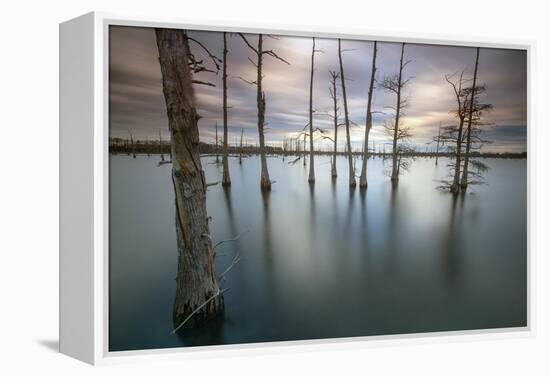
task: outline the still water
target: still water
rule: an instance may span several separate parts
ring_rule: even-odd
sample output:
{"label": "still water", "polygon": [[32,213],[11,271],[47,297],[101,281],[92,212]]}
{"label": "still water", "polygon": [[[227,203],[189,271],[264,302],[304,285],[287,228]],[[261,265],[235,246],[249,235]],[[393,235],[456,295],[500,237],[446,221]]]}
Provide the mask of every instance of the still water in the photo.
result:
{"label": "still water", "polygon": [[[225,270],[238,252],[243,258],[227,275],[221,286],[230,288],[225,294],[225,314],[223,319],[200,329],[185,329],[171,336],[177,258],[174,199],[170,165],[157,166],[159,156],[110,156],[110,320],[109,339],[111,351],[258,342],[526,326],[527,313],[527,220],[526,160],[487,159],[487,185],[472,187],[467,195],[454,200],[450,194],[436,190],[437,180],[447,175],[445,158],[436,167],[433,159],[418,158],[401,178],[397,188],[393,189],[386,174],[391,160],[369,159],[367,193],[349,189],[345,157],[338,158],[339,179],[332,183],[329,157],[316,157],[316,184],[312,187],[307,183],[308,169],[300,162],[291,166],[280,158],[268,158],[271,179],[275,181],[270,194],[262,195],[259,186],[259,161],[257,157],[245,158],[241,166],[235,158],[230,159],[232,186],[226,191],[220,185],[208,187],[207,208],[212,220],[210,228],[214,243],[241,235],[237,241],[224,243],[217,248],[216,268],[218,272]],[[202,157],[207,183],[221,180],[222,166],[214,164],[215,157]]]}

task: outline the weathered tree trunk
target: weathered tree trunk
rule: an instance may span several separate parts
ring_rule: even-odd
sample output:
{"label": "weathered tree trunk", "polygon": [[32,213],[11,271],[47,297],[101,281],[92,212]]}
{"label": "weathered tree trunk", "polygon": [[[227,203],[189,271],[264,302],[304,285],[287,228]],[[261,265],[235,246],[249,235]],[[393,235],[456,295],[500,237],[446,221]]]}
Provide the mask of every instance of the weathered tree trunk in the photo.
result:
{"label": "weathered tree trunk", "polygon": [[393,142],[392,159],[392,170],[391,181],[398,181],[399,177],[398,154],[397,145],[399,125],[400,114],[401,106],[401,94],[402,80],[403,62],[405,43],[402,43],[401,50],[400,62],[400,66],[398,78],[397,93],[397,100],[395,121],[394,130]]}
{"label": "weathered tree trunk", "polygon": [[314,161],[314,155],[313,132],[313,88],[314,66],[315,42],[315,37],[313,37],[311,60],[310,84],[309,109],[309,118],[310,140],[310,162],[308,182],[313,183],[315,182]]}
{"label": "weathered tree trunk", "polygon": [[338,114],[337,93],[336,84],[337,74],[331,71],[332,85],[332,92],[334,112],[334,146],[332,163],[331,170],[331,175],[333,179],[337,178],[337,168],[336,164],[337,156],[337,152],[338,130]]}
{"label": "weathered tree trunk", "polygon": [[363,151],[363,160],[360,178],[360,188],[366,188],[368,184],[367,181],[367,173],[368,153],[369,137],[370,131],[372,127],[372,101],[374,84],[375,78],[376,66],[377,44],[374,40],[373,57],[371,71],[371,75],[369,87],[367,109],[366,120],[365,137]]}
{"label": "weathered tree trunk", "polygon": [[462,145],[462,139],[464,119],[462,117],[459,121],[458,134],[456,142],[455,161],[455,169],[453,178],[453,182],[450,187],[450,191],[455,194],[459,192],[460,184],[459,186],[461,167]]}
{"label": "weathered tree trunk", "polygon": [[227,33],[223,31],[223,70],[222,74],[223,88],[223,116],[224,132],[223,155],[223,172],[222,185],[226,187],[230,186],[231,184],[230,174],[228,160],[228,118],[227,109],[228,111],[227,102],[227,52],[228,54],[227,45]]}
{"label": "weathered tree trunk", "polygon": [[342,92],[344,107],[345,125],[346,129],[347,143],[347,148],[349,171],[349,183],[350,187],[356,187],[355,173],[353,165],[353,160],[351,144],[350,129],[348,111],[346,91],[345,82],[344,70],[342,58],[341,44],[341,40],[338,38],[338,51],[340,70],[340,75],[342,87]]}
{"label": "weathered tree trunk", "polygon": [[262,77],[263,41],[263,35],[259,34],[258,38],[257,59],[257,98],[258,120],[258,127],[260,148],[261,168],[261,175],[260,186],[262,190],[271,191],[271,181],[269,175],[265,150],[264,126],[265,112],[265,94],[262,90],[262,83],[263,75]]}
{"label": "weathered tree trunk", "polygon": [[214,269],[214,259],[212,243],[210,236],[206,206],[206,186],[199,153],[199,135],[197,123],[199,118],[195,108],[191,74],[188,65],[189,45],[184,31],[173,29],[156,29],[156,37],[159,54],[159,60],[162,74],[163,90],[167,111],[171,136],[172,165],[172,177],[175,194],[177,242],[179,255],[176,282],[176,296],[173,311],[174,322],[176,326],[192,314],[186,326],[195,326],[223,313],[223,299]]}
{"label": "weathered tree trunk", "polygon": [[480,50],[479,46],[476,50],[476,57],[472,89],[469,107],[467,134],[466,137],[466,147],[464,159],[464,164],[462,173],[462,177],[460,185],[463,191],[467,190],[468,183],[468,174],[469,156],[471,148],[471,138],[472,120],[474,109],[475,95],[477,78],[479,55]]}

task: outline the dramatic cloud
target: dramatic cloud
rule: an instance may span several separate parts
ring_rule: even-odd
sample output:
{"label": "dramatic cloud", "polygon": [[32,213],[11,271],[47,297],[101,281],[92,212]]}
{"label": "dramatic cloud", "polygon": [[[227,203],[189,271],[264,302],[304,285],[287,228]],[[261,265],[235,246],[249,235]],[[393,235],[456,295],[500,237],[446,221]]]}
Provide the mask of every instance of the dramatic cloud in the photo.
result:
{"label": "dramatic cloud", "polygon": [[[111,136],[127,138],[130,130],[136,139],[157,138],[160,129],[167,138],[168,134],[166,113],[162,90],[157,48],[153,28],[110,27],[110,124]],[[475,56],[475,48],[432,45],[406,44],[405,58],[410,61],[404,72],[406,78],[412,78],[405,91],[410,104],[403,118],[403,124],[411,127],[413,135],[411,142],[421,149],[425,148],[435,135],[440,124],[451,124],[454,120],[449,112],[454,106],[453,92],[444,79],[445,75],[464,70],[468,78],[472,75]],[[493,125],[487,129],[485,137],[494,141],[483,149],[487,151],[526,151],[527,95],[527,60],[525,51],[483,48],[480,53],[478,81],[487,86],[485,102],[494,104],[494,110],[483,119]],[[308,122],[309,78],[312,39],[299,37],[266,38],[264,48],[274,50],[292,64],[287,65],[266,55],[264,61],[264,88],[266,96],[267,144],[280,144],[284,137],[295,137]],[[256,58],[237,34],[230,34],[228,40],[229,142],[234,144],[242,129],[250,144],[257,140],[257,116],[255,87],[240,79],[255,80],[256,71],[250,60]],[[364,132],[368,86],[373,48],[373,42],[343,40],[342,45],[350,118],[356,124],[351,128],[354,148],[360,148]],[[314,90],[315,126],[332,130],[332,122],[325,114],[332,110],[332,101],[329,95],[329,70],[338,70],[337,39],[318,39],[315,46],[322,51],[315,55]],[[216,123],[222,125],[221,74],[203,73],[198,79],[216,84],[216,88],[196,84],[195,90],[198,110],[203,117],[199,123],[201,140],[213,143]],[[394,116],[389,106],[395,105],[395,96],[376,87],[373,104],[375,113],[372,140],[379,146],[389,141],[383,131],[383,124]],[[400,43],[378,43],[377,80],[396,73],[399,65]],[[189,34],[221,58],[223,41],[222,33],[193,31]],[[191,41],[191,48],[196,55],[208,62],[208,58],[199,46]],[[317,148],[328,148],[329,144],[321,139],[316,139]],[[257,35],[246,35],[253,45],[257,43]]]}

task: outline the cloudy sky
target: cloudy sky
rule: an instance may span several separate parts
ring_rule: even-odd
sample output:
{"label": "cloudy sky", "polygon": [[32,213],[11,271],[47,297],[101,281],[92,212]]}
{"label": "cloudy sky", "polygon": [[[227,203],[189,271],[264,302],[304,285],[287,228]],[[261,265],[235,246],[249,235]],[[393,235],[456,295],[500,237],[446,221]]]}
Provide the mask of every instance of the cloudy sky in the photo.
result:
{"label": "cloudy sky", "polygon": [[[168,135],[168,124],[161,84],[161,75],[154,32],[153,28],[110,27],[110,136],[128,138],[130,129],[135,139],[157,138],[160,129],[166,139]],[[413,136],[410,142],[423,150],[437,132],[440,122],[444,125],[452,124],[454,120],[450,112],[455,105],[454,94],[444,75],[464,70],[468,77],[472,76],[475,57],[475,48],[412,44],[405,46],[405,58],[412,61],[405,67],[404,76],[413,78],[404,90],[410,104],[402,119],[403,125],[411,127]],[[483,147],[483,151],[513,152],[526,151],[527,123],[527,60],[526,51],[484,48],[480,51],[478,82],[487,86],[487,92],[484,101],[495,105],[493,110],[483,119],[493,125],[486,129],[485,137],[494,142]],[[286,137],[295,137],[308,122],[309,86],[312,39],[299,37],[281,37],[277,39],[266,38],[263,49],[272,49],[289,61],[290,66],[268,56],[264,60],[264,88],[266,95],[266,142],[276,145]],[[234,144],[242,129],[249,143],[254,144],[257,138],[256,88],[236,77],[255,80],[255,68],[249,60],[255,57],[238,35],[228,36],[228,70],[229,142]],[[351,127],[354,149],[359,149],[364,135],[367,97],[373,49],[373,42],[344,40],[342,43],[350,119],[357,124]],[[316,39],[316,48],[323,51],[315,54],[313,103],[315,111],[314,126],[332,130],[332,120],[324,114],[332,111],[332,101],[329,94],[329,70],[339,70],[336,39]],[[195,92],[198,111],[203,118],[199,122],[201,141],[214,142],[216,120],[222,126],[222,97],[221,74],[201,73],[197,79],[214,83],[216,87],[196,85]],[[382,125],[394,116],[393,111],[386,106],[395,106],[395,96],[377,87],[373,99],[374,122],[371,137],[378,146],[389,142]],[[377,68],[377,79],[397,73],[399,65],[400,43],[378,43]],[[223,33],[191,31],[190,36],[207,46],[211,52],[222,58]],[[191,51],[200,57],[205,57],[203,51],[191,41]],[[316,148],[328,148],[330,143],[317,137]],[[254,46],[257,42],[257,35],[246,35]],[[341,96],[339,106],[343,109]]]}

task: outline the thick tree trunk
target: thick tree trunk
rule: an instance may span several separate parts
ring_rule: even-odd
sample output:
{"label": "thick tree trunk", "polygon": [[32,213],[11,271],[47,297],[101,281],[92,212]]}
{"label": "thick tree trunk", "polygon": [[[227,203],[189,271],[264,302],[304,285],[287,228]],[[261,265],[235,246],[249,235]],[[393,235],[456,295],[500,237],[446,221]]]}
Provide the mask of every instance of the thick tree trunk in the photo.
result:
{"label": "thick tree trunk", "polygon": [[475,94],[477,78],[479,55],[480,49],[479,46],[476,50],[476,56],[474,74],[472,86],[472,89],[469,107],[469,114],[467,132],[466,145],[466,149],[464,159],[464,163],[460,185],[463,190],[466,190],[468,185],[468,174],[469,156],[471,148],[471,137],[472,119],[474,110]]}
{"label": "thick tree trunk", "polygon": [[353,158],[351,145],[350,130],[347,101],[344,71],[342,56],[341,45],[341,41],[342,40],[338,39],[338,51],[340,70],[340,75],[342,87],[342,92],[344,107],[345,125],[346,129],[347,143],[347,148],[349,171],[349,184],[351,188],[356,186],[355,174],[353,164]]}
{"label": "thick tree trunk", "polygon": [[228,118],[227,109],[228,111],[227,102],[227,52],[228,54],[227,45],[227,36],[225,31],[223,34],[223,70],[222,74],[223,88],[223,118],[224,132],[223,155],[223,172],[222,185],[227,187],[231,185],[230,173],[229,169],[228,158]]}
{"label": "thick tree trunk", "polygon": [[309,109],[309,118],[310,140],[310,162],[308,182],[313,183],[315,182],[314,161],[314,155],[313,132],[313,88],[314,66],[315,42],[315,37],[313,37],[311,60],[310,84]]}
{"label": "thick tree trunk", "polygon": [[179,255],[176,282],[176,295],[173,312],[174,323],[177,327],[183,320],[192,315],[186,326],[195,326],[223,313],[223,299],[214,269],[214,258],[206,211],[206,187],[199,152],[199,135],[197,123],[199,118],[195,108],[191,74],[188,66],[189,46],[184,31],[173,29],[156,29],[156,37],[162,74],[163,90],[167,111],[171,136],[172,168],[172,177],[175,194],[177,242]]}
{"label": "thick tree trunk", "polygon": [[401,49],[400,64],[397,89],[397,97],[396,112],[394,130],[393,140],[392,161],[392,170],[391,181],[398,181],[399,177],[398,155],[397,144],[399,125],[401,105],[401,92],[402,82],[403,60],[405,44],[406,43],[402,43]]}
{"label": "thick tree trunk", "polygon": [[271,183],[267,166],[267,162],[265,150],[264,128],[265,110],[265,94],[262,90],[262,65],[263,51],[262,47],[263,41],[263,35],[259,34],[258,38],[257,59],[257,97],[258,119],[258,127],[260,148],[261,170],[261,175],[260,186],[262,190],[271,191]]}
{"label": "thick tree trunk", "polygon": [[363,159],[361,172],[360,179],[360,188],[366,188],[368,184],[367,181],[367,173],[368,153],[369,137],[370,131],[372,127],[372,101],[374,84],[375,78],[376,66],[377,44],[374,40],[373,57],[371,71],[371,75],[369,87],[367,109],[366,120],[365,137],[363,151]]}

